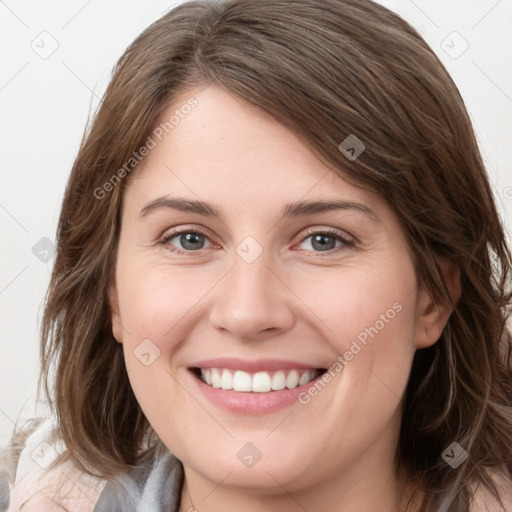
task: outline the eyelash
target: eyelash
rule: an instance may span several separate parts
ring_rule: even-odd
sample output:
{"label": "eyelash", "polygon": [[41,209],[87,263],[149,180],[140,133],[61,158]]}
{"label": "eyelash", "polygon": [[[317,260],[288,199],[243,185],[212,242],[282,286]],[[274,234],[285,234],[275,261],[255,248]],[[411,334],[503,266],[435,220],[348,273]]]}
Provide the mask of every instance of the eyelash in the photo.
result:
{"label": "eyelash", "polygon": [[[355,239],[350,239],[340,234],[340,231],[330,228],[320,230],[313,229],[306,232],[305,236],[301,239],[299,243],[303,243],[305,240],[313,235],[326,235],[331,236],[344,245],[337,248],[330,249],[326,251],[311,251],[317,254],[315,257],[323,257],[331,255],[338,252],[343,246],[347,247],[354,247],[356,243]],[[159,245],[163,246],[171,252],[182,255],[193,256],[204,249],[194,250],[184,250],[173,247],[169,244],[170,240],[182,234],[192,234],[201,235],[211,242],[207,234],[198,229],[182,229],[167,234],[158,241]]]}

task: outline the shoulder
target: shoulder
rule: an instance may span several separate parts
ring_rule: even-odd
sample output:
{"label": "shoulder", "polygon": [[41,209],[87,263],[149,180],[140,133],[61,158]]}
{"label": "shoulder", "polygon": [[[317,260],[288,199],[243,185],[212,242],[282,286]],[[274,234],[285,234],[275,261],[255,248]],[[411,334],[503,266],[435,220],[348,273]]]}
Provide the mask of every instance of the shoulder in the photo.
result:
{"label": "shoulder", "polygon": [[504,508],[503,509],[496,499],[487,489],[480,485],[474,489],[474,499],[469,512],[508,512],[512,511],[512,479],[510,475],[495,471],[489,471],[489,475],[495,484],[503,503]]}
{"label": "shoulder", "polygon": [[[8,487],[10,494],[7,512],[91,512],[105,510],[112,512],[128,512],[142,509],[157,512],[171,511],[175,512],[178,508],[183,480],[183,468],[181,462],[160,443],[155,452],[149,451],[143,455],[139,464],[128,471],[108,480],[92,476],[80,470],[71,458],[53,465],[59,455],[66,451],[66,447],[58,435],[57,423],[50,419],[46,419],[25,438],[20,455],[10,476]],[[6,482],[0,479],[0,487]]]}
{"label": "shoulder", "polygon": [[91,476],[81,470],[70,460],[60,463],[54,467],[50,466],[65,449],[63,443],[55,436],[56,424],[51,418],[47,418],[38,425],[27,437],[14,469],[14,473],[11,477],[13,481],[9,483],[10,491],[8,512],[39,512],[43,510],[47,512],[93,512],[98,498],[106,483],[105,480]]}
{"label": "shoulder", "polygon": [[29,475],[20,486],[16,486],[12,493],[8,512],[17,512],[22,509],[26,512],[63,512],[93,512],[97,501],[105,483],[97,480],[92,477],[81,472],[68,461],[56,468],[36,477]]}
{"label": "shoulder", "polygon": [[138,465],[128,472],[117,476],[106,485],[97,503],[98,511],[105,510],[112,512],[133,512],[137,510],[150,510],[154,512],[178,512],[184,476],[183,465],[161,442],[154,452],[150,451],[143,455]]}

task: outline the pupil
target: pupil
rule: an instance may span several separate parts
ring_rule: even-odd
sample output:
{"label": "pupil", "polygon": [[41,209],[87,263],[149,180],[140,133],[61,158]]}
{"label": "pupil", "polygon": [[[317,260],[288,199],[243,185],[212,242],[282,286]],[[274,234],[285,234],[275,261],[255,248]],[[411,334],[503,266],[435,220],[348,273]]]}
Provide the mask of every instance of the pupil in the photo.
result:
{"label": "pupil", "polygon": [[193,233],[188,233],[181,236],[181,242],[184,248],[189,249],[193,249],[202,248],[195,245],[194,246],[195,241],[197,244],[199,237],[200,239],[201,235]]}
{"label": "pupil", "polygon": [[[318,248],[321,250],[328,250],[334,248],[335,242],[334,238],[332,236],[328,235],[319,234],[319,235],[314,236],[313,241],[312,243],[314,248]],[[329,239],[331,243],[325,241]],[[318,243],[319,245],[317,246],[314,244]]]}

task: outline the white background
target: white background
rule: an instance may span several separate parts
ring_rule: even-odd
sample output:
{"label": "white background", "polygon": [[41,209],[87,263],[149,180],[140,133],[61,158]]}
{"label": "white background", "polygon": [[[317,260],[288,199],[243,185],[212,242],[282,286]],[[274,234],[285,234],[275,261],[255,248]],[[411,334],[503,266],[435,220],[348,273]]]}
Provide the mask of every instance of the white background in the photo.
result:
{"label": "white background", "polygon": [[[41,262],[32,251],[33,246],[45,236],[53,241],[65,184],[90,112],[94,111],[104,91],[115,63],[129,43],[147,26],[178,2],[165,1],[119,0],[54,0],[43,2],[32,0],[0,0],[1,65],[0,70],[0,235],[2,240],[0,258],[0,446],[5,444],[17,418],[30,417],[36,402],[36,385],[39,368],[39,320],[53,261]],[[498,202],[509,230],[512,222],[512,0],[382,0],[381,3],[395,11],[417,28],[445,64],[461,91],[473,121]],[[55,52],[49,56],[45,54],[54,48]],[[459,56],[465,45],[470,46]]]}

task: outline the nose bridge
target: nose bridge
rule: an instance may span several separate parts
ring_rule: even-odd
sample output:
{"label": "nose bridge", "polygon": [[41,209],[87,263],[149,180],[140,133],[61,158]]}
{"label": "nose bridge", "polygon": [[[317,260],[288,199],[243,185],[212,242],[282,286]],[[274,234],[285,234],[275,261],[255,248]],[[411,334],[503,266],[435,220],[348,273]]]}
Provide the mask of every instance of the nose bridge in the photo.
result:
{"label": "nose bridge", "polygon": [[231,270],[225,278],[219,294],[215,301],[211,319],[214,326],[231,332],[234,336],[248,339],[261,337],[263,332],[274,332],[289,327],[293,321],[293,317],[285,287],[272,271],[272,263],[269,250],[265,250],[253,237],[248,237],[236,247],[236,252],[233,256],[233,264]]}

